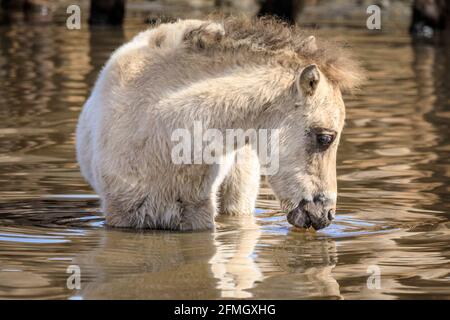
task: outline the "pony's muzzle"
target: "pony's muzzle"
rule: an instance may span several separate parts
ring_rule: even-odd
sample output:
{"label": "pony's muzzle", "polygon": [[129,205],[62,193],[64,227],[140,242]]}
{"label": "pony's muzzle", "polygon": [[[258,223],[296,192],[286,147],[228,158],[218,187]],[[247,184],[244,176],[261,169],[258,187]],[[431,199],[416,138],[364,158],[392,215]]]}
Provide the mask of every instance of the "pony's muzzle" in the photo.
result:
{"label": "pony's muzzle", "polygon": [[302,200],[299,204],[298,207],[288,213],[287,218],[289,223],[297,227],[304,228],[308,228],[312,226],[315,230],[322,229],[330,225],[332,221],[335,217],[335,204],[329,204],[329,201],[324,200],[323,197],[319,198],[316,197],[313,201]]}

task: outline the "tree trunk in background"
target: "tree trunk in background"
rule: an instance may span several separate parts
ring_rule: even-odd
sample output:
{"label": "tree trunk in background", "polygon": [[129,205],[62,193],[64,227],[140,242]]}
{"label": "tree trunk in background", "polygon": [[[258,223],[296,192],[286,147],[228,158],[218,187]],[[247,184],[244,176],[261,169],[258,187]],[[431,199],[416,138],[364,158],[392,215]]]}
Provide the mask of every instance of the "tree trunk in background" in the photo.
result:
{"label": "tree trunk in background", "polygon": [[275,16],[281,19],[286,21],[291,24],[295,24],[296,17],[302,10],[304,6],[304,0],[264,0],[258,13],[258,16],[271,15]]}
{"label": "tree trunk in background", "polygon": [[448,0],[414,0],[412,7],[412,19],[410,27],[410,33],[414,36],[421,38],[432,38],[438,33],[444,32],[448,35],[450,31],[450,4]]}
{"label": "tree trunk in background", "polygon": [[53,13],[55,8],[55,3],[50,0],[0,0],[2,17],[0,19],[2,23],[8,23],[24,21],[41,22],[47,22],[52,21],[53,17]]}
{"label": "tree trunk in background", "polygon": [[119,25],[123,23],[125,12],[125,0],[91,0],[89,24],[93,25],[104,24],[115,25]]}
{"label": "tree trunk in background", "polygon": [[1,3],[1,8],[6,11],[7,10],[9,10],[22,11],[25,4],[26,0],[2,0]]}

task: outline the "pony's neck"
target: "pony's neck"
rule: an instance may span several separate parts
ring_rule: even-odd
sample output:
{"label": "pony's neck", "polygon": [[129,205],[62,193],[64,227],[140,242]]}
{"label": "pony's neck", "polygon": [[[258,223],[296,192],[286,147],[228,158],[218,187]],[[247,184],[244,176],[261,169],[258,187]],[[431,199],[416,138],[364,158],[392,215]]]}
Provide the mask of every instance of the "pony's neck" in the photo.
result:
{"label": "pony's neck", "polygon": [[293,76],[280,67],[248,67],[246,68],[237,68],[226,71],[219,75],[212,76],[204,80],[185,87],[161,102],[162,108],[159,116],[164,122],[171,123],[171,127],[183,128],[196,122],[201,121],[204,128],[213,128],[222,131],[229,129],[253,129],[266,128],[270,121],[270,110],[275,108],[282,103],[284,96],[288,95],[293,82]]}
{"label": "pony's neck", "polygon": [[252,68],[241,69],[213,81],[209,81],[208,98],[213,106],[209,113],[210,127],[221,129],[251,129],[268,128],[267,126],[270,122],[270,110],[276,108],[275,104],[280,104],[288,93],[293,81],[293,76],[280,68],[272,68],[254,67]]}

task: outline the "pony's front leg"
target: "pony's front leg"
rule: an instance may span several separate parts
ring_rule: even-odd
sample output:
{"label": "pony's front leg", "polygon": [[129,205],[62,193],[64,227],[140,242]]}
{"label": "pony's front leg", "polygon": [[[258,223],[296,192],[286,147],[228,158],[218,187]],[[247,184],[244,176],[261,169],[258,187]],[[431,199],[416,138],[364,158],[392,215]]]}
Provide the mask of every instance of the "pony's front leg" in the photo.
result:
{"label": "pony's front leg", "polygon": [[219,214],[238,215],[248,215],[253,214],[259,189],[260,177],[260,164],[256,152],[249,146],[245,146],[245,147],[237,151],[235,162],[233,166],[221,185],[219,193]]}
{"label": "pony's front leg", "polygon": [[183,231],[191,231],[210,230],[214,230],[215,226],[214,221],[216,210],[214,203],[215,203],[215,199],[207,199],[192,203],[182,202],[181,205],[182,208],[179,226],[178,225],[178,230]]}

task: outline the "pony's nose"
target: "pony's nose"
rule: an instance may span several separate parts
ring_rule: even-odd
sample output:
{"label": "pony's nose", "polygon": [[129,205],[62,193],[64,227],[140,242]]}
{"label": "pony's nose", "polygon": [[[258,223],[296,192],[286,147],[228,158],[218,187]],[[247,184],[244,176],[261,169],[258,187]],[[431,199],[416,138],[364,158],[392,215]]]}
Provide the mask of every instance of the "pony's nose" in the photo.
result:
{"label": "pony's nose", "polygon": [[317,230],[324,228],[330,225],[331,221],[335,219],[335,210],[334,203],[331,203],[322,197],[316,199],[316,198],[312,201],[306,201],[304,200],[300,202],[299,207],[300,211],[308,218],[312,227]]}
{"label": "pony's nose", "polygon": [[320,195],[311,200],[302,200],[299,204],[295,209],[288,213],[287,218],[289,223],[298,227],[303,228],[308,228],[311,226],[317,230],[324,228],[331,224],[331,221],[335,219],[335,201],[332,199],[328,199],[322,195]]}

